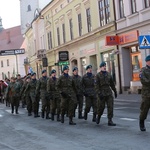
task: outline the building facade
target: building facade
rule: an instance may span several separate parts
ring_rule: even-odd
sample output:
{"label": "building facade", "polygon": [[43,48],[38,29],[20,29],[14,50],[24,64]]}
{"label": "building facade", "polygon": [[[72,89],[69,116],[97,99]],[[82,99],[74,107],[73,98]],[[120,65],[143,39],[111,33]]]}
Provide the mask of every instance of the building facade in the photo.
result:
{"label": "building facade", "polygon": [[129,89],[133,92],[137,92],[141,87],[141,85],[139,77],[139,73],[142,66],[145,66],[145,57],[150,54],[150,50],[149,49],[145,50],[141,50],[139,49],[138,36],[141,35],[150,35],[150,23],[149,25],[150,17],[150,1],[148,0],[115,0],[116,20],[116,33],[119,37],[120,42],[118,47],[119,51],[120,58],[121,78],[122,91],[127,91],[125,90]]}
{"label": "building facade", "polygon": [[25,74],[24,59],[26,58],[27,54],[25,51],[25,47],[24,38],[22,37],[21,30],[21,26],[17,26],[15,27],[10,28],[6,29],[3,29],[0,33],[0,79],[5,79],[6,77],[9,78],[13,76],[16,76],[17,73],[21,74],[21,76],[24,76]]}
{"label": "building facade", "polygon": [[21,25],[21,31],[23,35],[27,29],[30,25],[32,21],[36,16],[37,15],[39,14],[40,10],[44,8],[51,0],[20,0],[20,9]]}

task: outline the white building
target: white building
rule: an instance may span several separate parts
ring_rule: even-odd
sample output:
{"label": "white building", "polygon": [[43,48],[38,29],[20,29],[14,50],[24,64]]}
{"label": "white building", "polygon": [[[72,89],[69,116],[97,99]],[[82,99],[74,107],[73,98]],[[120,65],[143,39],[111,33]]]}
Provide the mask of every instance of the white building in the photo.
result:
{"label": "white building", "polygon": [[145,60],[144,60],[146,55],[150,54],[150,50],[148,48],[145,52],[145,50],[141,50],[139,49],[138,38],[139,35],[145,35],[149,34],[150,36],[150,1],[148,0],[115,0],[116,21],[117,30],[117,34],[119,37],[119,44],[118,48],[120,53],[120,66],[121,80],[122,90],[125,91],[130,88],[132,92],[137,92],[141,87],[141,85],[139,77],[139,73],[142,66],[145,66]]}
{"label": "white building", "polygon": [[36,13],[39,13],[40,10],[44,8],[47,4],[51,2],[51,0],[20,0],[20,8],[21,24],[21,33],[24,34],[26,30],[30,25],[30,24],[36,16]]}

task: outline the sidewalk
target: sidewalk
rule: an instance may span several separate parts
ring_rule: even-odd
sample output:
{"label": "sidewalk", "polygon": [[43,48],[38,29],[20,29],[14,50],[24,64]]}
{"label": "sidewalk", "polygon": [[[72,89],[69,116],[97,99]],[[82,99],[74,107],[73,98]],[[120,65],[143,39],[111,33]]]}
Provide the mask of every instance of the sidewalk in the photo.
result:
{"label": "sidewalk", "polygon": [[114,100],[117,101],[126,101],[139,102],[141,101],[141,94],[118,94],[118,97]]}

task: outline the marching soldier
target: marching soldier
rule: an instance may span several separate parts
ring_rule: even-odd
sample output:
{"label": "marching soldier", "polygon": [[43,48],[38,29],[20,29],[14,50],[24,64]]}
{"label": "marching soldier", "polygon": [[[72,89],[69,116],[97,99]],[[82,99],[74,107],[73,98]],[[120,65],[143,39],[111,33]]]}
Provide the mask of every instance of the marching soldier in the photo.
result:
{"label": "marching soldier", "polygon": [[20,98],[20,92],[21,86],[19,82],[15,82],[15,78],[13,77],[11,77],[11,82],[8,86],[6,93],[6,99],[9,95],[11,103],[12,115],[14,113],[14,109],[15,109],[15,113],[18,114],[19,114],[18,111],[19,104]]}
{"label": "marching soldier", "polygon": [[36,73],[34,72],[32,73],[31,74],[31,80],[27,85],[26,89],[25,90],[25,94],[27,90],[28,92],[29,90],[29,98],[30,104],[28,105],[32,105],[29,107],[31,107],[30,111],[28,115],[30,116],[33,114],[31,112],[33,111],[34,112],[34,116],[35,118],[40,117],[38,113],[39,105],[39,101],[36,94],[36,86],[38,81],[37,81],[36,77]]}
{"label": "marching soldier", "polygon": [[68,111],[69,121],[69,125],[75,125],[77,124],[73,122],[74,110],[74,103],[76,96],[76,88],[73,80],[71,76],[69,76],[68,71],[69,73],[69,68],[68,66],[64,66],[63,69],[63,73],[59,78],[57,84],[57,88],[61,95],[61,123],[64,123],[64,115],[67,109]]}
{"label": "marching soldier", "polygon": [[85,98],[85,106],[84,115],[84,119],[87,120],[88,113],[90,112],[90,109],[92,106],[93,110],[93,117],[92,121],[95,122],[96,120],[96,104],[97,102],[96,97],[95,86],[94,88],[95,84],[94,86],[95,82],[95,77],[92,73],[92,65],[88,65],[86,68],[87,73],[82,77],[82,83],[83,91]]}
{"label": "marching soldier", "polygon": [[42,101],[42,110],[41,117],[44,118],[45,118],[45,112],[46,114],[46,119],[50,119],[49,115],[50,111],[50,103],[49,96],[47,90],[47,82],[48,78],[47,76],[47,72],[48,71],[44,70],[42,72],[42,77],[38,80],[36,88],[36,96],[39,92],[40,93],[40,97]]}
{"label": "marching soldier", "polygon": [[101,72],[97,73],[96,78],[96,86],[95,84],[97,94],[98,104],[97,109],[97,113],[98,115],[96,119],[96,123],[98,124],[100,123],[100,119],[104,111],[105,107],[105,103],[107,104],[108,116],[108,125],[111,126],[116,126],[116,124],[112,122],[113,114],[113,110],[114,100],[113,96],[112,91],[113,90],[115,94],[115,98],[117,98],[117,92],[115,86],[115,85],[111,76],[106,70],[106,63],[104,62],[103,61],[100,65],[100,71]]}
{"label": "marching soldier", "polygon": [[60,94],[57,90],[56,88],[56,84],[58,80],[56,77],[56,70],[53,69],[51,72],[51,77],[48,79],[47,84],[47,91],[51,98],[51,120],[54,121],[54,116],[57,108],[57,121],[60,121],[60,104],[61,100],[60,98]]}
{"label": "marching soldier", "polygon": [[79,119],[83,119],[82,113],[83,105],[83,90],[82,89],[81,78],[82,80],[81,76],[78,75],[78,69],[79,68],[75,67],[73,69],[73,76],[72,77],[75,83],[75,84],[77,91],[76,95],[77,99],[77,102],[75,102],[75,111],[77,107],[78,104],[78,117]]}
{"label": "marching soldier", "polygon": [[146,64],[146,66],[141,69],[140,78],[142,85],[142,100],[140,109],[141,111],[140,110],[139,122],[140,130],[142,131],[146,131],[145,123],[144,123],[147,117],[149,109],[150,109],[150,55],[149,55],[145,58]]}

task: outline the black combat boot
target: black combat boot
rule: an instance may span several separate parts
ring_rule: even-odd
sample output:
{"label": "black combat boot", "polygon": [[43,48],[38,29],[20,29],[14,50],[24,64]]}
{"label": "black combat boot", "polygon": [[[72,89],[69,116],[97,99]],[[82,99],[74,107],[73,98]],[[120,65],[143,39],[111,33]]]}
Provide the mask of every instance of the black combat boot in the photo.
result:
{"label": "black combat boot", "polygon": [[75,125],[77,124],[73,122],[73,118],[71,117],[69,117],[69,125]]}
{"label": "black combat boot", "polygon": [[93,114],[93,118],[92,121],[95,122],[96,122],[96,114]]}
{"label": "black combat boot", "polygon": [[49,117],[49,113],[46,114],[46,119],[52,119]]}
{"label": "black combat boot", "polygon": [[61,118],[61,123],[64,123],[64,115],[62,113]]}
{"label": "black combat boot", "polygon": [[57,114],[57,121],[62,121],[60,120],[60,116],[61,115]]}
{"label": "black combat boot", "polygon": [[108,126],[116,126],[115,122],[114,124],[112,120],[113,119],[109,119],[108,122]]}
{"label": "black combat boot", "polygon": [[51,113],[51,120],[54,121],[54,113]]}
{"label": "black combat boot", "polygon": [[11,105],[12,110],[11,112],[13,115],[14,111],[14,107],[15,106]]}
{"label": "black combat boot", "polygon": [[45,113],[46,112],[42,111],[41,116],[43,119],[45,117]]}
{"label": "black combat boot", "polygon": [[140,120],[139,122],[140,130],[142,131],[146,131],[144,120]]}
{"label": "black combat boot", "polygon": [[78,114],[78,119],[83,119],[85,117],[82,116],[82,112],[80,110]]}
{"label": "black combat boot", "polygon": [[87,120],[87,114],[88,113],[84,112],[84,119]]}
{"label": "black combat boot", "polygon": [[15,110],[16,114],[20,114],[18,112],[18,108],[17,106]]}
{"label": "black combat boot", "polygon": [[99,124],[100,122],[100,118],[101,118],[99,114],[96,119],[96,123]]}
{"label": "black combat boot", "polygon": [[32,116],[32,113],[30,112],[28,112],[28,116]]}
{"label": "black combat boot", "polygon": [[41,116],[37,113],[39,112],[34,112],[34,118],[40,117]]}

